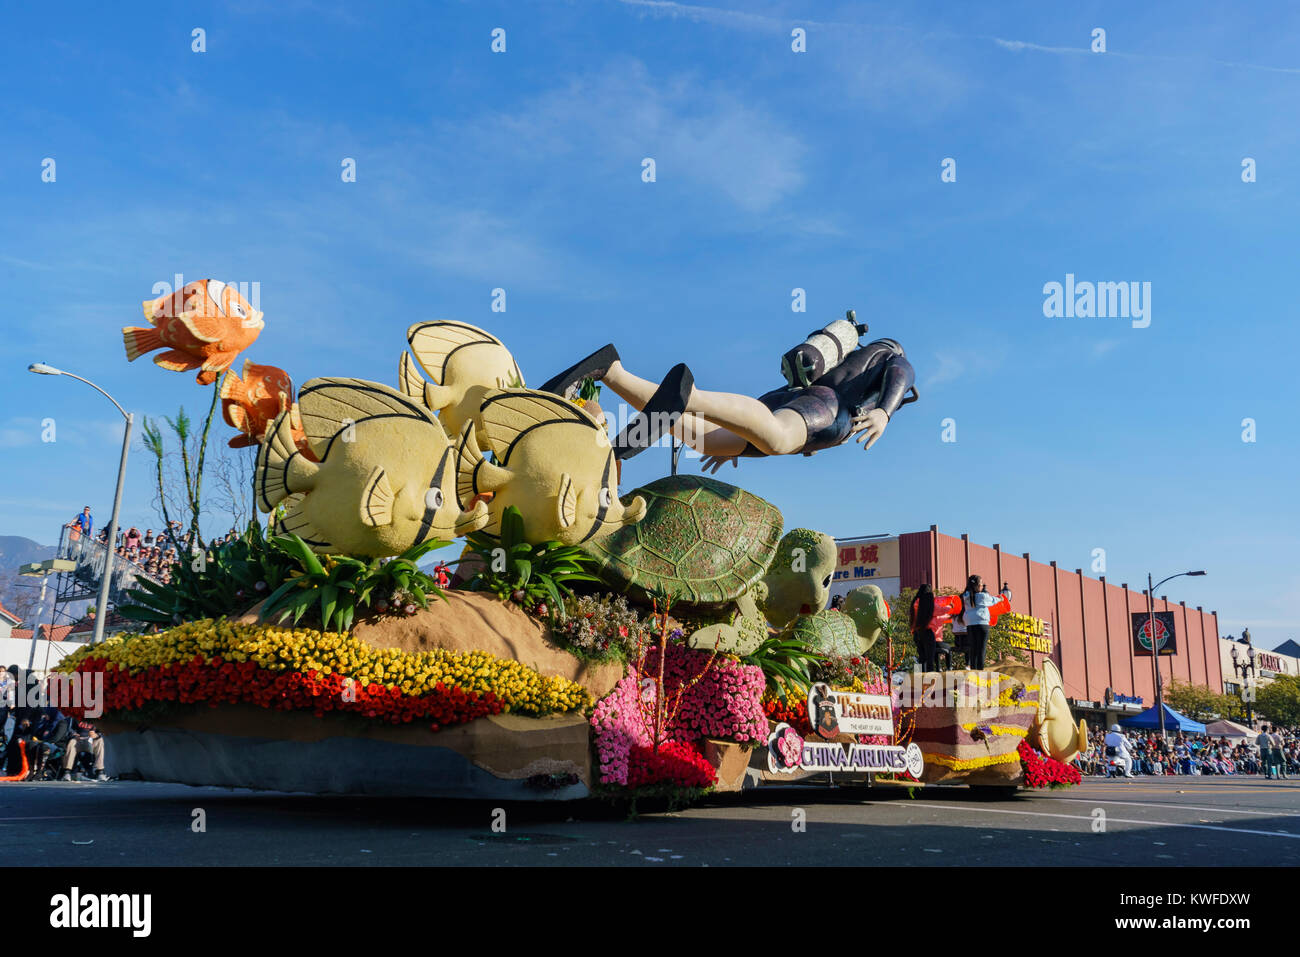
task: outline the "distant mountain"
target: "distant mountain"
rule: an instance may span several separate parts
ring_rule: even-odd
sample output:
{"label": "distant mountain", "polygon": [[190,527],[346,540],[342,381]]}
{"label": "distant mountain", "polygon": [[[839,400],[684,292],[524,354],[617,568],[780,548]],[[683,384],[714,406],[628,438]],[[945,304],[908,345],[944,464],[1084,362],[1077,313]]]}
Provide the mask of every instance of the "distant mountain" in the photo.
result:
{"label": "distant mountain", "polygon": [[42,545],[30,539],[19,536],[0,536],[0,573],[14,573],[20,565],[43,560],[54,557],[56,550],[54,545]]}
{"label": "distant mountain", "polygon": [[23,579],[17,573],[20,566],[27,563],[41,561],[54,557],[57,546],[40,544],[33,540],[19,536],[0,536],[0,600],[13,613],[25,619],[36,610],[36,590],[29,585],[37,579]]}

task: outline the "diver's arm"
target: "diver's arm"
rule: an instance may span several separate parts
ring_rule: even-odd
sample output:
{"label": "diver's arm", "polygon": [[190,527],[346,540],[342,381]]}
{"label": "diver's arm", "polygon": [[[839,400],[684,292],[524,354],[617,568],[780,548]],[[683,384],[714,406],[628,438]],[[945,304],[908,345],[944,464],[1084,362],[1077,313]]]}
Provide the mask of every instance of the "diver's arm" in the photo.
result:
{"label": "diver's arm", "polygon": [[915,371],[904,355],[896,355],[886,361],[881,384],[881,394],[876,406],[883,411],[890,418],[903,403],[906,392],[915,385]]}

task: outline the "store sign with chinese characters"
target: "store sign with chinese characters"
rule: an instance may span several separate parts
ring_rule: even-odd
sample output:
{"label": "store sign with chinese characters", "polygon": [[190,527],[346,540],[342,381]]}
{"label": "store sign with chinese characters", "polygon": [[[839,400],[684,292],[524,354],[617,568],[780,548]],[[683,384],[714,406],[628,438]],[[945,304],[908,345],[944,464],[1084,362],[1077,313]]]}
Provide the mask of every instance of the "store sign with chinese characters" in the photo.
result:
{"label": "store sign with chinese characters", "polygon": [[893,579],[899,577],[899,545],[897,537],[887,539],[859,540],[848,539],[837,542],[838,555],[833,581],[851,583],[855,585],[875,583],[878,579]]}

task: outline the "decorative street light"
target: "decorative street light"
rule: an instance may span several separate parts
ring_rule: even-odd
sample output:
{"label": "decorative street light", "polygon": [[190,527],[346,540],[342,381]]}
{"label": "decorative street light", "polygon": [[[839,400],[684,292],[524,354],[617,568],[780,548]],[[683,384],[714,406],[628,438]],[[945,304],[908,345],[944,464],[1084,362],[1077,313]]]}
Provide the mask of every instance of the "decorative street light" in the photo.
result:
{"label": "decorative street light", "polygon": [[[1242,638],[1247,647],[1246,655],[1242,661],[1235,641],[1230,650],[1235,674],[1240,676],[1242,685],[1241,692],[1241,697],[1247,711],[1247,727],[1253,727],[1253,705],[1254,695],[1251,689],[1251,678],[1257,675],[1256,653],[1247,636]],[[1247,630],[1243,636],[1249,635]]]}
{"label": "decorative street light", "polygon": [[30,372],[43,375],[65,375],[89,385],[111,401],[125,420],[125,427],[117,480],[105,550],[105,563],[96,608],[94,633],[91,644],[103,641],[111,576],[115,554],[114,549],[128,453],[132,434],[133,414],[128,412],[107,392],[89,380],[75,374],[58,369],[44,363],[33,363],[27,368]]}
{"label": "decorative street light", "polygon": [[1179,573],[1170,576],[1153,585],[1151,584],[1152,576],[1149,572],[1148,579],[1149,587],[1147,592],[1149,617],[1149,624],[1153,663],[1155,674],[1156,702],[1159,724],[1159,732],[1162,739],[1165,735],[1165,730],[1162,677],[1159,665],[1159,650],[1154,615],[1154,592],[1156,588],[1175,578],[1187,576],[1194,577],[1203,576],[1207,573],[1203,570]]}

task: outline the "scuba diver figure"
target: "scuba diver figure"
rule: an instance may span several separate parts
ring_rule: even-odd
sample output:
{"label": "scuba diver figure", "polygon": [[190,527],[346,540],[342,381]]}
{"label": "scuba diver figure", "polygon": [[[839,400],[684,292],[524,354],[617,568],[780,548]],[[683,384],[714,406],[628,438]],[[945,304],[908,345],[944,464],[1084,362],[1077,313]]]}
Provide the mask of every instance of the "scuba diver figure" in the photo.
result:
{"label": "scuba diver figure", "polygon": [[867,330],[850,309],[844,318],[818,331],[782,358],[782,369],[787,385],[756,397],[697,389],[688,366],[679,363],[658,384],[627,371],[615,347],[610,343],[544,384],[540,390],[561,394],[587,377],[598,379],[640,411],[613,441],[617,459],[630,458],[670,433],[705,456],[703,468],[714,473],[729,460],[735,467],[737,458],[792,454],[808,455],[845,443],[852,435],[868,450],[880,438],[897,409],[918,399],[914,371],[897,340],[882,338],[860,346],[857,341]]}

